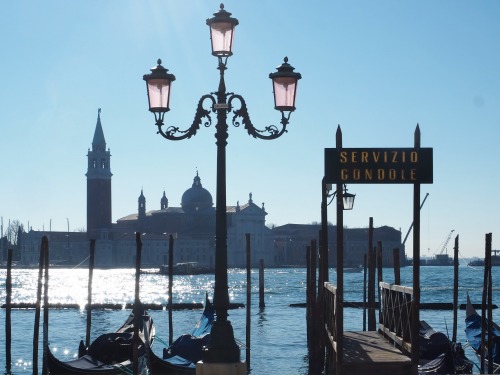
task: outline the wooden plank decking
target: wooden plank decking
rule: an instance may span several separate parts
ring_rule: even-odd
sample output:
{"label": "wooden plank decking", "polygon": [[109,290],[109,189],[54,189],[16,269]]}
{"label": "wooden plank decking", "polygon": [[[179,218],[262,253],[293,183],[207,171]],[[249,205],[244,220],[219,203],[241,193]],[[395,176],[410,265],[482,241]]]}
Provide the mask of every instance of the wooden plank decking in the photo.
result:
{"label": "wooden plank decking", "polygon": [[388,342],[380,333],[373,331],[363,331],[361,332],[344,332],[343,349],[344,353],[342,362],[337,370],[337,374],[344,374],[355,375],[359,374],[382,375],[404,375],[417,374],[417,368],[412,364],[411,359]]}

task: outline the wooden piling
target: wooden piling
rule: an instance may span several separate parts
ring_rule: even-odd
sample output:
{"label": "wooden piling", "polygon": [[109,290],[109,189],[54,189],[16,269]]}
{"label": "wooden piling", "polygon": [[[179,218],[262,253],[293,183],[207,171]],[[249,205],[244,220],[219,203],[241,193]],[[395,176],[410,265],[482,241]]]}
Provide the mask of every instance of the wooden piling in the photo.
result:
{"label": "wooden piling", "polygon": [[169,334],[169,345],[172,345],[173,341],[173,318],[172,314],[173,300],[173,256],[174,241],[173,236],[174,235],[170,234],[169,239],[169,247],[168,270],[168,278],[169,282],[168,291],[168,312]]}
{"label": "wooden piling", "polygon": [[375,305],[375,272],[376,258],[373,249],[373,219],[371,216],[369,219],[369,228],[368,251],[368,331],[376,331]]}
{"label": "wooden piling", "polygon": [[459,235],[455,236],[454,251],[454,278],[453,301],[453,319],[452,342],[456,344],[457,338],[458,313],[458,298],[459,276],[459,261],[458,257],[459,253]]}
{"label": "wooden piling", "polygon": [[[412,313],[411,330],[411,358],[413,366],[418,366],[420,355],[420,342],[419,338],[420,320],[420,223],[420,183],[414,183],[413,205],[413,287]],[[414,149],[420,149],[421,145],[421,135],[419,125],[417,124],[414,135]]]}
{"label": "wooden piling", "polygon": [[44,304],[43,325],[43,360],[42,375],[46,375],[48,372],[48,367],[47,363],[48,359],[47,357],[48,343],[48,335],[49,307],[49,296],[48,292],[49,282],[49,248],[48,239],[45,235],[42,239],[43,242],[45,242],[44,249],[44,300],[43,306]]}
{"label": "wooden piling", "polygon": [[366,307],[367,287],[367,254],[364,254],[363,261],[363,331],[366,331],[366,325],[367,321],[366,320],[367,316],[366,311]]}
{"label": "wooden piling", "polygon": [[40,249],[39,258],[39,269],[37,291],[37,296],[35,308],[35,320],[34,324],[33,347],[33,375],[38,375],[38,353],[39,333],[41,306],[42,291],[43,283],[42,284],[44,262],[45,250],[46,243],[42,237]]}
{"label": "wooden piling", "polygon": [[87,309],[86,335],[85,346],[87,349],[90,345],[91,328],[92,312],[92,285],[94,265],[95,244],[96,240],[91,238],[90,243],[89,266],[88,294]]}
{"label": "wooden piling", "polygon": [[317,373],[317,369],[318,365],[317,360],[317,343],[318,339],[317,324],[316,325],[318,312],[316,306],[316,282],[317,254],[316,241],[312,239],[311,243],[310,260],[311,273],[310,284],[311,282],[310,291],[310,296],[311,316],[311,337],[309,351],[309,373]]}
{"label": "wooden piling", "polygon": [[[380,307],[381,305],[381,293],[379,285],[383,281],[383,277],[382,256],[382,241],[378,241],[377,244],[377,248],[376,252],[377,256],[377,271],[378,281],[376,287],[378,294],[378,303]],[[381,321],[381,310],[379,306],[379,321]]]}
{"label": "wooden piling", "polygon": [[322,334],[325,326],[324,301],[324,284],[326,280],[325,277],[325,269],[328,270],[324,265],[325,259],[324,255],[325,255],[324,247],[328,246],[323,242],[324,238],[321,229],[319,233],[318,262],[318,274],[317,297],[316,307],[317,311],[316,323],[317,327],[317,343],[316,345],[318,364],[317,372],[322,373],[323,371],[324,361],[320,359],[325,357],[325,336],[327,335]]}
{"label": "wooden piling", "polygon": [[[485,257],[483,287],[482,297],[481,312],[481,348],[486,348],[486,336],[489,330],[488,325],[486,321],[487,317],[486,307],[488,295],[489,280],[491,276],[491,233],[486,235],[485,242]],[[488,358],[485,358],[485,350],[481,350],[480,357],[480,369],[481,373],[485,373],[485,360]],[[489,344],[493,340],[488,340]]]}
{"label": "wooden piling", "polygon": [[487,280],[486,278],[487,285],[485,285],[487,290],[487,323],[487,337],[490,338],[487,342],[488,364],[488,373],[493,373],[493,348],[492,331],[493,327],[492,314],[492,310],[491,306],[492,302],[492,286],[491,261],[492,239],[492,234],[488,233],[486,236],[486,253],[488,254],[487,261],[485,256],[485,269],[487,269]]}
{"label": "wooden piling", "polygon": [[311,247],[306,245],[306,331],[307,345],[308,349],[310,348],[311,336],[311,313],[312,309],[310,296],[311,292]]}
{"label": "wooden piling", "polygon": [[246,274],[247,278],[246,293],[246,363],[247,371],[250,370],[250,362],[251,328],[251,252],[250,233],[245,233],[246,243]]}
{"label": "wooden piling", "polygon": [[11,332],[11,308],[12,286],[12,265],[13,249],[8,249],[7,253],[7,266],[6,289],[6,310],[5,331],[5,335],[6,343],[5,341],[6,365],[6,369],[7,373],[10,373],[12,360],[11,349],[11,339],[12,341]]}
{"label": "wooden piling", "polygon": [[400,252],[399,248],[395,248],[393,249],[394,269],[394,284],[396,285],[400,285],[401,283],[400,270]]}
{"label": "wooden piling", "polygon": [[264,260],[260,258],[259,263],[259,308],[263,309],[264,307],[265,309],[264,292]]}
{"label": "wooden piling", "polygon": [[139,322],[142,318],[140,314],[140,310],[141,310],[139,306],[140,302],[139,296],[140,290],[140,271],[141,263],[142,245],[141,236],[140,232],[136,232],[136,263],[135,286],[135,294],[133,311],[134,317],[133,355],[133,375],[139,375],[139,347],[140,343],[139,332]]}

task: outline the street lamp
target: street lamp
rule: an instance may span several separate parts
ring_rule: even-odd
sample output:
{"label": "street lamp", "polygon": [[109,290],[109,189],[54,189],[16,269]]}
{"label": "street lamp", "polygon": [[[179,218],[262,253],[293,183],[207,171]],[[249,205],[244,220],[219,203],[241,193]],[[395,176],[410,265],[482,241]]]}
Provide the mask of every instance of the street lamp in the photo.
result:
{"label": "street lamp", "polygon": [[[354,205],[355,195],[347,192],[348,190],[345,184],[344,185],[344,190],[342,195],[343,209],[344,210],[352,210]],[[326,198],[331,198],[330,202],[327,203],[327,205],[330,205],[336,195],[337,192],[330,193],[332,190],[332,184],[326,184],[325,188]]]}
{"label": "street lamp", "polygon": [[[240,361],[240,352],[235,340],[231,323],[227,319],[229,302],[227,268],[227,227],[226,204],[226,147],[228,135],[227,115],[232,113],[232,125],[238,127],[243,124],[249,135],[257,138],[270,140],[278,138],[285,132],[291,114],[295,109],[295,103],[297,83],[301,77],[288,62],[288,58],[285,57],[283,64],[278,67],[276,72],[269,75],[273,83],[275,109],[281,112],[281,126],[270,125],[261,130],[255,128],[250,120],[245,101],[241,95],[226,91],[224,76],[228,59],[232,54],[234,35],[234,29],[238,22],[221,4],[220,9],[214,16],[206,21],[211,33],[212,54],[218,58],[218,69],[220,73],[218,91],[203,95],[199,100],[194,120],[191,126],[185,130],[170,125],[163,130],[165,113],[170,110],[169,103],[172,83],[176,77],[162,66],[160,59],[157,66],[151,69],[151,73],[143,76],[147,86],[149,110],[154,113],[158,133],[168,140],[179,140],[189,138],[196,134],[201,124],[208,128],[212,123],[211,112],[217,115],[216,129],[217,161],[215,251],[215,272],[214,305],[216,312],[216,317],[211,330],[211,338],[203,357],[204,362],[212,362],[232,363]],[[209,108],[203,107],[208,100]]]}

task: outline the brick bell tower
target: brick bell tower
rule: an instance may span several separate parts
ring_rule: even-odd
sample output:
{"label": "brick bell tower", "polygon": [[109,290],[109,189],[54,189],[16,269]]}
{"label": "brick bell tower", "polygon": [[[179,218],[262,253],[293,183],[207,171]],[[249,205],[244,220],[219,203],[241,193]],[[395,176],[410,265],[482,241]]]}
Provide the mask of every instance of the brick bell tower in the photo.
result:
{"label": "brick bell tower", "polygon": [[88,167],[86,175],[87,179],[87,233],[89,239],[106,239],[110,231],[112,224],[111,211],[111,180],[112,174],[110,168],[110,150],[106,150],[106,144],[100,118],[101,109],[99,107],[97,122],[92,143],[92,149],[88,149]]}

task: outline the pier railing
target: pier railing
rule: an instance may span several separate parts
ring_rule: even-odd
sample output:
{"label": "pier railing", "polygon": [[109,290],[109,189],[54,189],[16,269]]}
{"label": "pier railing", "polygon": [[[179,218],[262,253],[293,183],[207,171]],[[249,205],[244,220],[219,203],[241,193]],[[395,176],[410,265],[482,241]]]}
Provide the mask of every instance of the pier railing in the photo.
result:
{"label": "pier railing", "polygon": [[329,340],[329,342],[333,350],[337,353],[337,344],[338,340],[337,335],[336,319],[337,295],[337,290],[336,286],[330,283],[326,282],[324,285],[324,297],[325,319],[325,326],[326,334]]}
{"label": "pier railing", "polygon": [[380,281],[379,285],[380,289],[381,303],[379,321],[379,331],[388,339],[395,344],[402,350],[411,354],[412,336],[411,338],[412,326],[412,306],[413,288],[399,285],[394,285]]}

